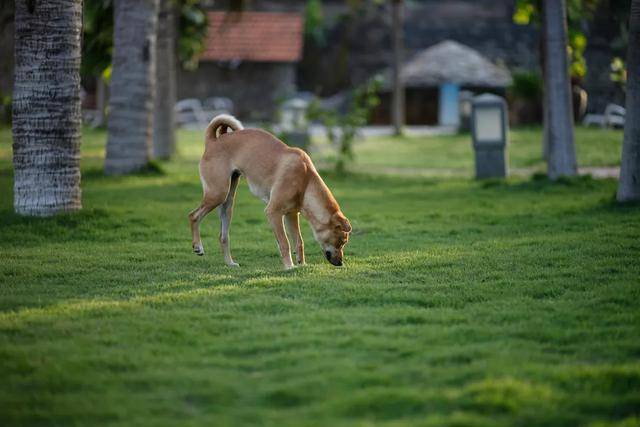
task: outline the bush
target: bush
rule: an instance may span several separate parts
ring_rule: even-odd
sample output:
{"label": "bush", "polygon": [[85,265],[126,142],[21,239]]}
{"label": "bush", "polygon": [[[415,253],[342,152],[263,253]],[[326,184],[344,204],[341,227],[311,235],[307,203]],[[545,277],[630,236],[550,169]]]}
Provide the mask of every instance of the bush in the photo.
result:
{"label": "bush", "polygon": [[519,72],[513,74],[513,83],[509,90],[510,95],[514,98],[532,102],[536,102],[540,101],[542,97],[543,85],[541,76],[535,72]]}
{"label": "bush", "polygon": [[339,175],[344,173],[348,162],[352,161],[354,156],[352,146],[359,128],[366,125],[371,112],[379,103],[378,93],[380,88],[381,82],[380,78],[376,77],[364,85],[352,91],[348,96],[349,102],[345,112],[341,113],[338,108],[323,108],[317,99],[311,103],[307,114],[310,121],[317,120],[325,126],[328,138],[331,144],[337,148],[336,171]]}
{"label": "bush", "polygon": [[536,72],[517,72],[513,74],[513,82],[508,91],[508,95],[510,107],[510,118],[513,124],[527,124],[540,123],[542,119],[543,82],[541,76]]}

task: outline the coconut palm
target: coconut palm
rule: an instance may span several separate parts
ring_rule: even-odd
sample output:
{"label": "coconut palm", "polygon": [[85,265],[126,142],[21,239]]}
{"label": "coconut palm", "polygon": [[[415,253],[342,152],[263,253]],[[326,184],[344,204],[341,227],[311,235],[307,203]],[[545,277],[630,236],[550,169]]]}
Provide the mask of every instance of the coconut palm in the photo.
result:
{"label": "coconut palm", "polygon": [[393,21],[392,25],[393,41],[393,87],[392,110],[392,121],[396,135],[401,135],[405,120],[404,101],[405,103],[404,90],[405,90],[402,78],[401,71],[403,60],[404,41],[403,34],[404,0],[393,0],[392,4],[393,12]]}
{"label": "coconut palm", "polygon": [[640,201],[640,0],[633,0],[631,6],[627,60],[626,116],[620,178],[617,194],[617,200],[622,202],[629,201]]}
{"label": "coconut palm", "polygon": [[548,147],[548,174],[552,181],[562,176],[572,176],[577,174],[577,168],[574,141],[573,115],[568,62],[566,5],[565,0],[545,0],[543,6],[543,14],[545,37],[545,59],[544,64],[546,115],[547,123],[546,136]]}
{"label": "coconut palm", "polygon": [[82,16],[82,2],[75,0],[61,0],[35,1],[17,0],[15,4],[15,76],[13,96],[13,154],[14,176],[14,206],[17,213],[27,215],[48,216],[65,211],[74,211],[81,208],[80,174],[81,115],[80,94],[80,72]]}
{"label": "coconut palm", "polygon": [[158,16],[158,0],[116,0],[114,4],[114,40],[113,63],[110,91],[107,150],[105,164],[105,173],[113,175],[130,173],[144,168],[151,158],[153,109],[155,82],[156,29]]}
{"label": "coconut palm", "polygon": [[174,105],[176,101],[176,70],[175,39],[176,25],[174,11],[173,0],[160,0],[158,19],[156,57],[156,92],[153,134],[153,154],[155,158],[165,159],[171,157],[175,150],[175,128]]}

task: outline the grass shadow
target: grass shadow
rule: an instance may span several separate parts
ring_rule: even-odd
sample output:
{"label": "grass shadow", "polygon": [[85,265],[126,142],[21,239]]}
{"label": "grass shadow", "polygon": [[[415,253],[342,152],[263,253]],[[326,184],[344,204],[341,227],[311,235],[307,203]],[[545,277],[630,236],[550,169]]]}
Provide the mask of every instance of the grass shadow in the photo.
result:
{"label": "grass shadow", "polygon": [[492,189],[513,191],[536,192],[559,189],[591,190],[597,187],[597,181],[590,175],[583,175],[572,177],[561,177],[556,180],[551,180],[546,174],[540,173],[534,173],[529,180],[519,180],[515,181],[507,179],[491,178],[478,181],[478,186],[482,189]]}

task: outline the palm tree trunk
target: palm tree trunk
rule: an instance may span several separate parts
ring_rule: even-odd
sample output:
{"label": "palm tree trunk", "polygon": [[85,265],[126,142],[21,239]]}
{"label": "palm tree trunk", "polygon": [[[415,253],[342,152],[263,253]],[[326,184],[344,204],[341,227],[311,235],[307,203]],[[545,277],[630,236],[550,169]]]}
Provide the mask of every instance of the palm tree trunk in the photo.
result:
{"label": "palm tree trunk", "polygon": [[13,95],[13,154],[14,176],[14,206],[17,213],[25,215],[48,216],[61,212],[81,210],[80,169],[81,119],[80,90],[80,74],[82,19],[82,1],[72,0],[59,0],[37,1],[17,0],[15,6],[15,75]]}
{"label": "palm tree trunk", "polygon": [[392,109],[392,119],[395,135],[401,135],[403,127],[405,123],[405,88],[401,73],[403,63],[404,47],[403,29],[404,7],[404,0],[393,0],[393,21],[392,25],[393,41],[393,86]]}
{"label": "palm tree trunk", "polygon": [[155,158],[164,159],[170,158],[175,153],[175,125],[174,106],[176,102],[176,67],[175,44],[175,23],[173,0],[160,0],[157,34],[156,77],[156,92],[153,135],[153,153]]}
{"label": "palm tree trunk", "polygon": [[158,0],[114,0],[114,40],[113,69],[110,90],[110,114],[108,122],[108,137],[105,170],[106,174],[117,175],[135,172],[145,167],[151,158],[153,107],[155,84],[155,53]]}
{"label": "palm tree trunk", "polygon": [[626,104],[626,117],[624,131],[624,141],[623,145],[620,178],[617,194],[618,202],[640,201],[640,0],[633,0],[631,4],[630,22],[627,58],[627,77]]}
{"label": "palm tree trunk", "polygon": [[562,176],[573,176],[577,174],[577,168],[574,141],[573,114],[569,74],[567,46],[567,25],[565,0],[545,0],[543,10],[544,28],[546,33],[545,86],[547,108],[546,116],[548,120],[548,125],[546,134],[548,147],[548,174],[551,179],[555,180]]}

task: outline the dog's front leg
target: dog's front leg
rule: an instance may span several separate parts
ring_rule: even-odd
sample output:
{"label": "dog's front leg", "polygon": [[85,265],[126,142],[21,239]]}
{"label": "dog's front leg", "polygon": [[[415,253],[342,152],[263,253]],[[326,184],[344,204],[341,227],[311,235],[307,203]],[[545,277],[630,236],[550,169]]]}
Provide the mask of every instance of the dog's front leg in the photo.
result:
{"label": "dog's front leg", "polygon": [[305,265],[304,242],[300,231],[299,222],[299,212],[290,212],[285,216],[285,220],[286,230],[288,235],[291,239],[295,241],[295,249],[297,261],[299,265]]}
{"label": "dog's front leg", "polygon": [[290,269],[294,267],[291,256],[290,248],[288,239],[284,229],[283,218],[283,214],[279,212],[267,208],[266,213],[273,230],[275,237],[277,241],[281,256],[285,269]]}

